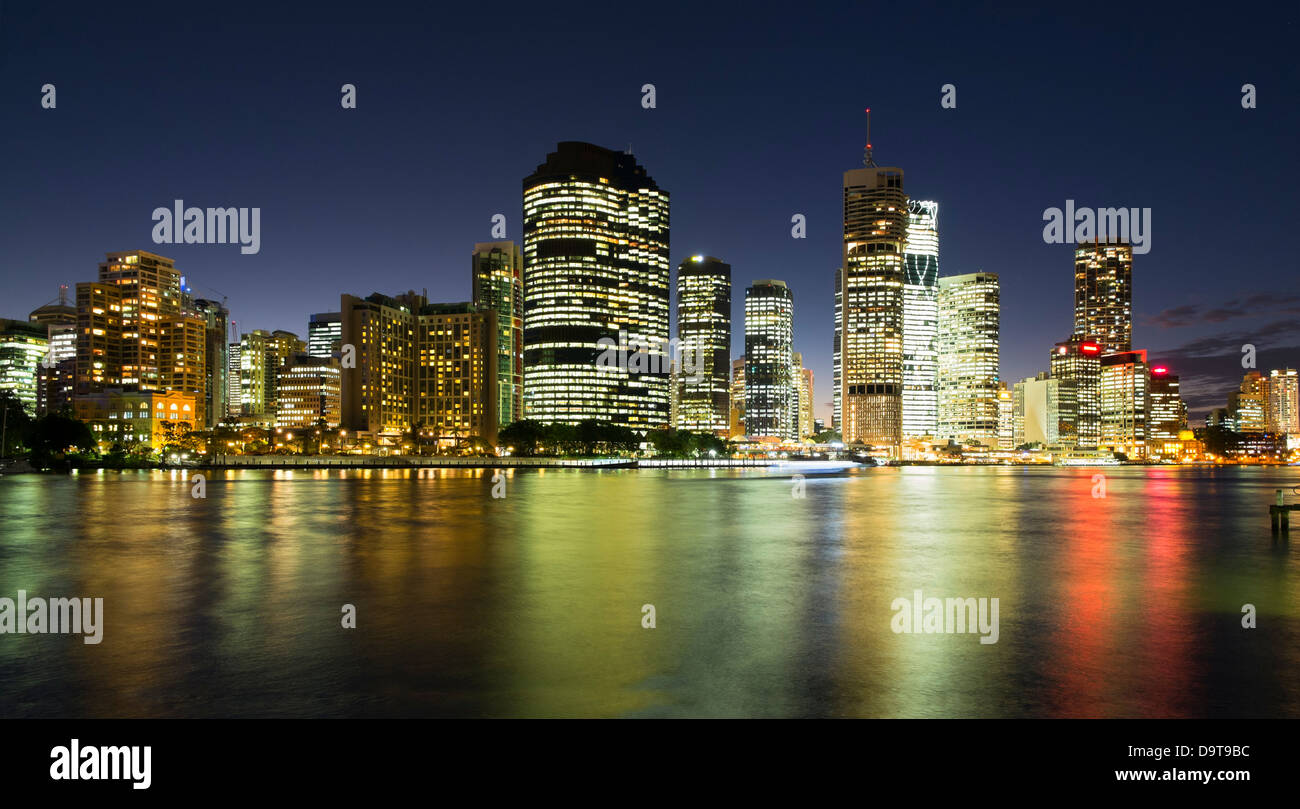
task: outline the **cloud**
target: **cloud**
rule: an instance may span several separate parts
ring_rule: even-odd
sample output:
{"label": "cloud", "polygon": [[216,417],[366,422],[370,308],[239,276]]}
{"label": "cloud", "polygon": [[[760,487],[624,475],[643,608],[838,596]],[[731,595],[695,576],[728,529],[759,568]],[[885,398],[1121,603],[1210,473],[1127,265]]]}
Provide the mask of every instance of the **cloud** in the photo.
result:
{"label": "cloud", "polygon": [[[1180,377],[1180,391],[1189,408],[1189,421],[1197,422],[1210,409],[1226,406],[1227,395],[1239,387],[1242,377],[1253,369],[1267,375],[1269,369],[1300,366],[1300,319],[1273,320],[1261,327],[1229,331],[1197,338],[1174,348],[1149,352],[1150,361],[1166,365]],[[1241,366],[1244,345],[1253,345],[1256,349],[1256,367],[1252,369]]]}
{"label": "cloud", "polygon": [[1154,315],[1143,318],[1143,323],[1161,329],[1176,328],[1201,324],[1217,324],[1241,318],[1300,313],[1300,295],[1288,293],[1282,294],[1260,293],[1251,296],[1243,301],[1235,298],[1210,307],[1199,304],[1186,304],[1164,310]]}

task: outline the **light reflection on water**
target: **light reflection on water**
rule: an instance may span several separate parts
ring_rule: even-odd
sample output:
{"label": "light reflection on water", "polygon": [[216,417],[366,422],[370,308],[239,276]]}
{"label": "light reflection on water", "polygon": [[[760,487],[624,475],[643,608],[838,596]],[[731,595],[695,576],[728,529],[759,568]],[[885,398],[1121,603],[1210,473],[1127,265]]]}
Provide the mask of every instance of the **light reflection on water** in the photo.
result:
{"label": "light reflection on water", "polygon": [[[206,499],[193,499],[183,472],[114,472],[0,478],[0,595],[85,596],[105,598],[105,641],[96,647],[67,636],[0,634],[0,716],[454,715],[583,716],[1300,716],[1299,569],[1290,545],[1273,543],[1266,513],[1276,487],[1300,484],[1299,469],[1107,468],[1107,497],[1094,499],[1091,469],[914,468],[807,477],[805,499],[791,498],[792,480],[754,471],[508,471],[507,498],[492,499],[492,470],[209,471]],[[891,601],[920,589],[926,597],[999,598],[999,642],[983,646],[976,635],[894,634]],[[357,605],[358,629],[340,628],[342,604]],[[1257,605],[1259,629],[1240,628],[1244,603]],[[641,606],[656,605],[657,629],[641,628]]]}

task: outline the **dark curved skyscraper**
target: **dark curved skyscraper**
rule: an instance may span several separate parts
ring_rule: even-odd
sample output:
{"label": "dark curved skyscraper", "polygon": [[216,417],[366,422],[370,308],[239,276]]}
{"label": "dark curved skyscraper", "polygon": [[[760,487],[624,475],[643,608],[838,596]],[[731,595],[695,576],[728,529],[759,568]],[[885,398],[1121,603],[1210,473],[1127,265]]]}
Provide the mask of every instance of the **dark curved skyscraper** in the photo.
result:
{"label": "dark curved skyscraper", "polygon": [[523,184],[524,226],[524,359],[525,417],[547,422],[575,423],[590,417],[640,430],[668,424],[669,418],[669,199],[632,155],[581,142],[562,142]]}

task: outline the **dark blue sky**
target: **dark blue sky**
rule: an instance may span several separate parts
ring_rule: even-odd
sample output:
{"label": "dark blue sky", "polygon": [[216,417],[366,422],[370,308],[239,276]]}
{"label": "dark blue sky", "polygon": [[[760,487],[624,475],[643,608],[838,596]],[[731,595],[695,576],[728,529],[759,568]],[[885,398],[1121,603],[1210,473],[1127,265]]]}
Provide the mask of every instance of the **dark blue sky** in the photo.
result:
{"label": "dark blue sky", "polygon": [[[1152,251],[1134,261],[1135,345],[1180,372],[1195,413],[1222,401],[1240,373],[1241,344],[1256,344],[1262,368],[1300,364],[1300,269],[1294,249],[1297,127],[1296,7],[1242,10],[1220,20],[1178,5],[1170,12],[1086,4],[1075,14],[916,4],[606,4],[590,14],[566,5],[485,3],[475,12],[370,3],[348,6],[144,4],[135,8],[6,3],[0,13],[0,316],[19,317],[56,296],[58,283],[91,280],[105,251],[144,248],[173,257],[198,294],[225,294],[239,327],[304,330],[309,312],[337,310],[339,294],[427,288],[434,300],[466,300],[471,245],[489,239],[492,214],[507,214],[509,239],[520,237],[521,182],[560,140],[584,140],[633,152],[672,199],[672,265],[697,252],[719,256],[733,265],[736,335],[732,354],[743,352],[742,288],[755,278],[784,278],[795,292],[795,345],[816,373],[818,402],[831,400],[832,272],[840,260],[841,172],[861,165],[865,106],[871,106],[876,161],[904,168],[908,193],[940,202],[941,274],[996,271],[1002,279],[1002,374],[1011,381],[1046,368],[1048,350],[1071,331],[1072,248],[1042,242],[1043,209],[1074,199],[1079,206],[1152,208]],[[262,250],[249,257],[232,245],[152,245],[150,211],[179,197],[188,205],[261,207]],[[341,110],[339,87],[348,81],[358,87],[358,109]],[[1240,87],[1250,81],[1258,90],[1258,109],[1242,110]],[[58,109],[41,109],[40,86],[56,84]],[[794,212],[808,216],[808,239],[789,236]],[[957,87],[957,109],[940,108],[940,86]],[[657,109],[642,109],[640,87],[656,84]]]}

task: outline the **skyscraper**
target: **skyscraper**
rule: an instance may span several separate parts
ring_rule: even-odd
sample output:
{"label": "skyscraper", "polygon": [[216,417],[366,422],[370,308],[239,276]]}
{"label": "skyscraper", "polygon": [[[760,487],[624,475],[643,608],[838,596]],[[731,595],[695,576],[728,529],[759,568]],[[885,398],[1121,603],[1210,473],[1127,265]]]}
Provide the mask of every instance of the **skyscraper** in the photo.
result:
{"label": "skyscraper", "polygon": [[1181,432],[1186,428],[1181,397],[1179,376],[1170,373],[1166,366],[1156,364],[1150,367],[1148,434],[1148,453],[1177,459],[1182,457]]}
{"label": "skyscraper", "polygon": [[677,428],[700,432],[710,432],[723,436],[729,433],[730,390],[729,370],[731,338],[731,267],[717,258],[697,255],[679,264],[677,279],[677,334],[683,363],[678,369],[680,384]]}
{"label": "skyscraper", "polygon": [[1126,455],[1130,460],[1146,460],[1149,445],[1150,397],[1150,373],[1145,350],[1112,353],[1101,357],[1100,365],[1101,430],[1099,444],[1101,448]]}
{"label": "skyscraper", "polygon": [[227,391],[225,417],[233,419],[239,417],[242,412],[241,370],[242,364],[241,342],[227,343],[226,352],[227,374]]}
{"label": "skyscraper", "polygon": [[107,385],[127,390],[159,390],[162,386],[159,353],[159,336],[163,323],[182,314],[181,277],[172,260],[146,251],[110,252],[99,266],[99,281],[77,284],[78,333],[76,371],[76,394],[84,394],[103,390]]}
{"label": "skyscraper", "polygon": [[937,438],[980,444],[998,447],[999,421],[998,396],[999,381],[1000,293],[998,275],[980,272],[939,278],[938,296],[937,377]]}
{"label": "skyscraper", "polygon": [[910,200],[908,206],[909,214],[904,254],[903,403],[902,432],[905,437],[934,435],[937,427],[937,404],[936,381],[937,373],[936,336],[938,321],[938,202]]}
{"label": "skyscraper", "polygon": [[815,376],[813,370],[802,366],[802,355],[796,353],[796,370],[799,375],[798,397],[798,436],[801,440],[813,436],[817,433],[814,425],[815,395]]}
{"label": "skyscraper", "polygon": [[320,357],[307,353],[298,353],[287,359],[277,372],[277,392],[276,427],[295,429],[313,429],[323,422],[325,427],[336,427],[340,424],[341,410],[340,364],[333,356]]}
{"label": "skyscraper", "polygon": [[37,368],[36,414],[58,413],[70,409],[75,380],[77,317],[76,307],[67,303],[67,285],[60,285],[58,303],[53,302],[40,307],[29,314],[29,322],[43,324],[48,332],[49,350]]}
{"label": "skyscraper", "polygon": [[[562,142],[523,184],[524,227],[524,383],[526,416],[546,422],[576,423],[592,417],[639,430],[657,427],[669,422],[669,365],[666,353],[669,330],[669,198],[632,156],[580,142]],[[637,360],[612,364],[600,360],[615,353]]]}
{"label": "skyscraper", "polygon": [[842,401],[842,338],[843,316],[842,300],[843,296],[842,279],[843,272],[841,268],[836,268],[834,275],[834,326],[832,368],[832,430],[841,431]]}
{"label": "skyscraper", "polygon": [[797,426],[792,419],[791,395],[793,390],[792,314],[793,300],[791,291],[785,282],[777,280],[758,280],[745,290],[745,427],[747,436],[785,439],[792,438]]}
{"label": "skyscraper", "polygon": [[1103,355],[1131,350],[1132,326],[1132,285],[1131,280],[1132,248],[1129,244],[1095,242],[1091,244],[1079,244],[1075,252],[1074,316],[1074,338],[1079,340],[1092,339],[1101,345]]}
{"label": "skyscraper", "polygon": [[903,320],[904,252],[908,223],[908,201],[903,189],[903,170],[877,167],[871,158],[869,145],[864,167],[843,173],[844,237],[842,257],[841,404],[841,426],[845,442],[871,445],[894,459],[901,455],[903,370]]}
{"label": "skyscraper", "polygon": [[496,409],[501,427],[523,418],[523,311],[522,254],[513,240],[475,244],[472,259],[472,290],[473,304],[481,309],[493,309],[497,314],[497,332]]}
{"label": "skyscraper", "polygon": [[1300,435],[1300,387],[1296,369],[1272,369],[1268,381],[1268,419],[1270,431],[1291,436]]}
{"label": "skyscraper", "polygon": [[0,319],[0,390],[8,393],[18,400],[29,415],[35,415],[37,398],[37,370],[49,351],[49,333],[45,324],[19,320]]}
{"label": "skyscraper", "polygon": [[342,330],[341,313],[337,312],[310,314],[308,328],[308,354],[313,357],[324,358],[332,358],[336,343],[341,343]]}
{"label": "skyscraper", "polygon": [[1097,448],[1100,435],[1101,402],[1099,393],[1101,345],[1092,339],[1072,338],[1056,345],[1050,357],[1052,377],[1061,381],[1058,390],[1058,437],[1062,445],[1071,449],[1092,450]]}
{"label": "skyscraper", "polygon": [[1239,432],[1265,432],[1268,428],[1267,408],[1268,400],[1268,380],[1257,371],[1249,371],[1244,377],[1238,391],[1230,393],[1228,399],[1228,408],[1235,424],[1235,430]]}
{"label": "skyscraper", "polygon": [[208,427],[207,403],[209,394],[208,354],[208,330],[205,318],[191,311],[163,320],[158,327],[159,365],[160,389],[167,391],[176,391],[194,396],[192,416],[194,425],[201,430]]}
{"label": "skyscraper", "polygon": [[206,428],[212,428],[227,417],[230,384],[228,348],[229,312],[223,303],[205,299],[192,299],[190,306],[191,311],[205,322],[205,386],[203,400]]}

